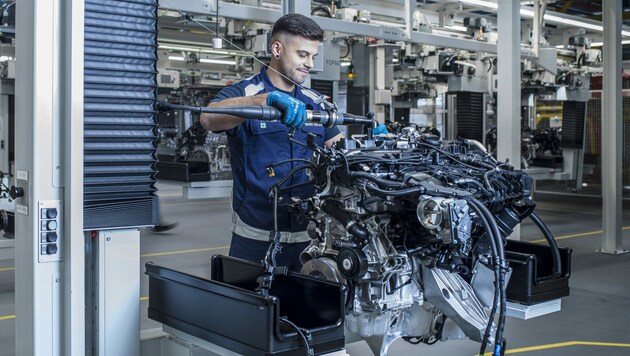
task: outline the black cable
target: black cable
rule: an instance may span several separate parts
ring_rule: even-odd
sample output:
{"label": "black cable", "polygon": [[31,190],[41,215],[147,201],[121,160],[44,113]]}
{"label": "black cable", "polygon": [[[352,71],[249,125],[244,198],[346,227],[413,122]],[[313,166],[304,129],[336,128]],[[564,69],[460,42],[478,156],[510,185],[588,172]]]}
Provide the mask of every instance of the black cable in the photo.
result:
{"label": "black cable", "polygon": [[341,151],[339,151],[340,154],[344,159],[347,173],[350,174],[351,171],[350,170],[348,159],[346,155]]}
{"label": "black cable", "polygon": [[289,191],[296,188],[313,184],[314,182],[314,180],[308,180],[306,181],[305,181],[293,184],[279,188],[279,191],[282,192]]}
{"label": "black cable", "polygon": [[490,197],[494,196],[494,193],[489,191],[483,187],[483,185],[476,180],[475,180],[471,178],[462,178],[454,181],[453,184],[458,185],[467,184],[465,185],[471,184],[473,185],[481,191],[484,196]]}
{"label": "black cable", "polygon": [[294,168],[275,184],[272,187],[272,189],[280,189],[280,186],[286,182],[288,180],[295,174],[300,171],[306,169],[312,169],[312,167],[304,165],[299,166]]}
{"label": "black cable", "polygon": [[559,248],[556,241],[553,236],[553,235],[546,225],[535,212],[532,212],[529,218],[536,224],[543,234],[549,245],[550,246],[554,265],[552,274],[553,278],[557,278],[561,276],[562,272],[561,257]]}
{"label": "black cable", "polygon": [[9,192],[11,188],[4,184],[4,177],[6,176],[10,178],[13,175],[10,173],[5,173],[1,171],[0,172],[0,191],[6,190],[4,191]]}
{"label": "black cable", "polygon": [[308,159],[298,158],[290,158],[292,159],[288,159],[277,162],[272,163],[267,166],[267,168],[274,168],[282,164],[298,162],[301,162],[308,166],[312,169],[316,169],[317,168],[315,164],[309,160]]}
{"label": "black cable", "polygon": [[[497,306],[500,299],[500,293],[499,276],[500,272],[498,264],[494,263],[493,267],[495,279],[495,285],[493,303],[489,317],[488,323],[484,332],[484,335],[482,339],[480,350],[480,355],[484,355],[487,345],[491,329],[496,313]],[[470,206],[477,214],[483,225],[490,240],[492,252],[495,257],[498,253],[496,243],[496,239],[490,235],[494,232],[490,229],[490,224],[485,215],[479,206],[479,201],[471,199],[469,200]]]}
{"label": "black cable", "polygon": [[490,225],[491,230],[496,240],[497,254],[494,262],[499,266],[500,271],[499,275],[500,297],[500,304],[499,319],[495,336],[495,351],[494,349],[495,356],[502,354],[501,345],[506,316],[507,300],[505,292],[505,274],[507,271],[507,267],[505,263],[505,254],[502,236],[496,221],[492,213],[488,209],[488,208],[476,199],[472,198],[471,200],[473,204],[477,204],[482,213],[484,214]]}
{"label": "black cable", "polygon": [[340,59],[343,59],[348,57],[349,54],[350,56],[351,50],[351,46],[349,40],[346,38],[343,39],[346,45],[347,49],[347,51],[345,55],[341,56],[340,55]]}
{"label": "black cable", "polygon": [[441,149],[435,147],[429,144],[422,142],[418,142],[418,144],[419,144],[426,147],[430,149],[441,153],[445,155],[452,160],[463,165],[472,169],[485,171],[490,167],[478,167],[464,162],[460,160],[450,153]]}
{"label": "black cable", "polygon": [[[285,323],[295,329],[298,334],[302,339],[304,343],[306,351],[308,356],[313,356],[315,355],[313,347],[311,346],[307,337],[302,330],[303,330],[303,329],[299,327],[288,319],[286,316],[283,316],[279,318],[280,321]],[[308,330],[304,330],[305,331],[308,333]],[[310,332],[309,335],[310,337]]]}
{"label": "black cable", "polygon": [[405,231],[403,235],[403,248],[405,251],[410,261],[411,268],[411,272],[408,280],[388,292],[385,292],[389,295],[393,294],[398,290],[412,282],[415,272],[415,264],[413,258],[408,249],[406,245],[407,238],[408,234],[408,228],[405,228]]}

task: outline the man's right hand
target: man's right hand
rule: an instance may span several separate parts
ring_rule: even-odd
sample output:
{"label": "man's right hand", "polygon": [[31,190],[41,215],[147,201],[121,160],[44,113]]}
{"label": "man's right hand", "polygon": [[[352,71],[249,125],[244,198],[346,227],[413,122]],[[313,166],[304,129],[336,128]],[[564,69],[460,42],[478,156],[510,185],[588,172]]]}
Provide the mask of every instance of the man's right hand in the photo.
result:
{"label": "man's right hand", "polygon": [[304,103],[284,93],[277,91],[273,91],[268,94],[267,99],[267,105],[275,107],[281,110],[283,114],[282,122],[289,127],[294,128],[299,128],[306,122],[307,118],[306,108]]}

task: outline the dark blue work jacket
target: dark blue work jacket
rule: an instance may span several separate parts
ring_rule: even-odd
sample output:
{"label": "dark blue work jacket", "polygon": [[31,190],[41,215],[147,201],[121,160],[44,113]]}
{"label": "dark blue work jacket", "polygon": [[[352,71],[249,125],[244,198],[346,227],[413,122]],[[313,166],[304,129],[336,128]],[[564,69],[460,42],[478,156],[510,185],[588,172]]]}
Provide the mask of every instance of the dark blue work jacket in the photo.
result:
{"label": "dark blue work jacket", "polygon": [[[313,151],[288,141],[288,127],[280,122],[263,121],[254,119],[249,119],[232,129],[226,131],[228,139],[233,177],[232,209],[247,226],[266,231],[266,233],[252,233],[245,237],[263,240],[269,239],[268,231],[273,230],[273,204],[269,196],[271,187],[296,167],[303,164],[299,162],[281,164],[274,168],[275,175],[270,177],[266,169],[270,164],[294,158],[310,159],[313,155]],[[276,90],[264,68],[259,74],[222,89],[212,101],[219,101],[232,97],[251,96]],[[278,229],[283,232],[298,232],[306,230],[306,224],[298,221],[288,210],[287,204],[291,197],[307,198],[314,193],[314,187],[311,184],[294,188],[282,194],[283,199],[278,209]],[[327,129],[318,124],[307,123],[295,132],[294,139],[306,144],[307,133],[312,132],[317,135],[317,144],[323,146],[325,141],[334,137],[340,132],[338,128]],[[319,110],[324,108],[315,102],[320,94],[312,90],[296,87],[293,93],[287,93],[306,104],[307,109]],[[286,182],[284,186],[308,181],[306,171],[302,170]],[[232,230],[240,235],[248,235],[246,232]]]}

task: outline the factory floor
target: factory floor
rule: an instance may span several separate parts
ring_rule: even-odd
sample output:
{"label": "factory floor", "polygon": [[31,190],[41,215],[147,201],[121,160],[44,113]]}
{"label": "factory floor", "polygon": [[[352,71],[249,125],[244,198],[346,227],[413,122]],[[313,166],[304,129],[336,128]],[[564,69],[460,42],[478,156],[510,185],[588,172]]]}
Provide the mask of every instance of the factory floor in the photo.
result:
{"label": "factory floor", "polygon": [[[537,194],[537,212],[558,239],[559,246],[573,248],[572,274],[570,282],[571,296],[562,299],[562,311],[528,320],[522,320],[508,317],[505,334],[508,341],[508,352],[528,356],[547,355],[598,356],[630,355],[630,255],[609,255],[595,252],[601,245],[601,201],[595,198],[577,196]],[[144,229],[141,233],[142,272],[147,261],[195,274],[207,274],[212,254],[226,254],[229,243],[229,216],[227,200],[183,200],[180,184],[160,182],[161,209],[165,222],[179,222],[178,226],[171,231],[159,233]],[[0,356],[15,355],[14,260],[0,260]],[[451,341],[432,345],[412,345],[398,339],[390,348],[389,355],[457,355],[473,356],[479,351],[479,344],[468,340]],[[159,323],[147,318],[147,275],[141,274],[141,329],[146,330],[160,327]],[[630,250],[630,206],[624,202],[623,221],[623,247]],[[521,240],[539,240],[543,237],[529,220],[522,224]],[[370,355],[370,350],[364,341],[347,344],[347,352],[351,355]]]}

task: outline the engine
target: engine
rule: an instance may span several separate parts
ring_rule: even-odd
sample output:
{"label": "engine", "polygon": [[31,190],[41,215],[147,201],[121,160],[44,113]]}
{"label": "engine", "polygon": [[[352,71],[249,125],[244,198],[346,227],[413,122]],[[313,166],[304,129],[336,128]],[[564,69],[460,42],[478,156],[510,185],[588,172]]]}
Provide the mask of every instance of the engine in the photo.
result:
{"label": "engine", "polygon": [[[400,337],[411,343],[431,343],[465,337],[486,344],[501,342],[505,303],[504,291],[509,272],[503,254],[503,246],[506,236],[535,209],[531,194],[532,180],[526,175],[491,157],[480,143],[471,140],[443,141],[436,136],[414,129],[404,130],[396,137],[384,136],[376,139],[356,143],[347,139],[334,148],[328,149],[311,146],[315,152],[313,161],[308,164],[312,180],[316,187],[316,194],[308,199],[294,199],[291,203],[292,212],[310,222],[308,231],[313,243],[300,255],[304,265],[301,273],[343,283],[348,286],[349,293],[346,305],[346,327],[366,340],[376,355],[385,355],[391,343]],[[497,309],[500,317],[495,323]]]}
{"label": "engine", "polygon": [[216,133],[210,132],[204,129],[198,120],[193,125],[182,134],[179,151],[181,159],[185,161],[190,161],[207,162],[211,180],[227,180],[231,179],[231,164],[226,135],[223,133]]}

